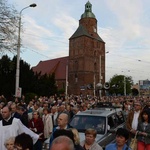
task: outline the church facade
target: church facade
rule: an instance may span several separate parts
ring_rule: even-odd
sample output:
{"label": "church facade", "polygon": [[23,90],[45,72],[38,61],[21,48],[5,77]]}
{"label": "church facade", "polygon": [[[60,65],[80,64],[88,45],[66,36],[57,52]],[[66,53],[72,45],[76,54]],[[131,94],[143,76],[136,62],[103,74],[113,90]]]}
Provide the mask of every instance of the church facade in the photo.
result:
{"label": "church facade", "polygon": [[68,89],[69,93],[79,93],[94,94],[95,88],[98,83],[104,83],[105,81],[105,43],[98,34],[97,31],[97,20],[95,16],[92,11],[92,4],[88,1],[85,5],[85,12],[81,15],[81,19],[79,21],[79,26],[73,35],[70,37],[69,42],[69,56],[68,77]]}
{"label": "church facade", "polygon": [[[105,82],[105,43],[102,39],[98,34],[97,29],[97,20],[93,12],[92,11],[92,4],[88,1],[85,5],[85,10],[81,17],[79,21],[79,25],[77,29],[74,33],[69,39],[69,55],[68,57],[64,57],[66,62],[62,62],[66,65],[61,65],[61,61],[59,60],[65,60],[62,58],[60,58],[52,60],[48,60],[47,63],[52,64],[52,62],[58,60],[56,64],[55,65],[55,62],[53,67],[46,67],[50,70],[46,72],[48,73],[52,73],[52,69],[55,74],[56,81],[58,84],[58,88],[62,88],[62,84],[66,91],[66,94],[73,94],[77,95],[82,94],[86,94],[95,95],[96,89],[96,87],[99,83],[104,84]],[[36,67],[33,67],[33,70],[36,72],[44,70],[44,63],[42,67],[38,68],[38,66],[41,66],[44,62],[40,62]],[[57,78],[59,69],[64,71],[60,72],[59,78]],[[62,74],[62,78],[60,77]],[[63,67],[65,68],[60,68]]]}

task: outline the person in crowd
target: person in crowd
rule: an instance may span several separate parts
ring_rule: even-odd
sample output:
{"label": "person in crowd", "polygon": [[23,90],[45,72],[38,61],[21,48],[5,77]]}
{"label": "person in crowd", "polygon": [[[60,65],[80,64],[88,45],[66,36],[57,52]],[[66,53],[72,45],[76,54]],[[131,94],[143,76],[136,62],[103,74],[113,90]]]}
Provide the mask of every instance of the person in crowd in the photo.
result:
{"label": "person in crowd", "polygon": [[73,109],[74,115],[78,114],[80,112],[79,107],[80,106],[74,106]]}
{"label": "person in crowd", "polygon": [[14,148],[18,150],[33,150],[33,141],[30,135],[25,133],[21,133],[23,134],[20,134],[15,137]]}
{"label": "person in crowd", "polygon": [[75,128],[71,128],[69,129],[60,129],[55,131],[53,135],[54,139],[60,136],[67,136],[68,137],[73,141],[74,145],[74,150],[84,150],[83,147],[78,143],[80,143],[79,140],[79,136],[78,132]]}
{"label": "person in crowd", "polygon": [[0,102],[0,114],[1,112],[1,111],[5,104],[4,102]]}
{"label": "person in crowd", "polygon": [[10,107],[11,107],[12,113],[11,115],[13,115],[11,116],[19,119],[21,118],[21,116],[18,112],[18,108],[17,104],[13,103],[12,103]]}
{"label": "person in crowd", "polygon": [[15,118],[11,116],[11,108],[7,106],[5,106],[4,108],[3,106],[2,113],[2,120],[0,122],[0,150],[6,150],[5,146],[4,145],[5,140],[9,138],[10,137],[14,136],[15,137],[19,134],[23,133],[23,132],[28,134],[32,137],[34,144],[39,139],[41,135],[36,134],[29,129],[25,126],[24,126],[20,120],[20,119]]}
{"label": "person in crowd", "polygon": [[150,103],[149,99],[146,103],[146,104],[143,109],[145,110],[146,108],[149,112],[150,114]]}
{"label": "person in crowd", "polygon": [[44,126],[44,137],[45,139],[49,138],[52,132],[53,128],[52,118],[50,114],[49,115],[50,111],[48,108],[44,108],[43,110],[43,114],[42,118]]}
{"label": "person in crowd", "polygon": [[72,130],[74,140],[74,144],[75,150],[84,150],[84,149],[80,144],[80,139],[78,130],[74,128],[70,128],[71,132]]}
{"label": "person in crowd", "polygon": [[141,115],[142,117],[141,122],[138,123],[137,132],[137,138],[138,142],[137,146],[138,150],[150,150],[150,114],[149,110],[146,109],[142,111],[142,115]]}
{"label": "person in crowd", "polygon": [[49,107],[48,106],[48,102],[45,101],[43,104],[43,109],[46,109],[44,108],[48,109]]}
{"label": "person in crowd", "polygon": [[83,111],[89,110],[88,109],[88,108],[86,104],[84,103],[82,103]]}
{"label": "person in crowd", "polygon": [[120,102],[118,98],[115,98],[113,102],[113,106],[115,107],[119,107],[122,108],[122,104]]}
{"label": "person in crowd", "polygon": [[64,113],[61,113],[58,117],[57,121],[58,125],[57,126],[53,128],[53,131],[50,138],[49,146],[51,146],[51,144],[54,139],[54,134],[56,130],[63,129],[67,129],[71,128],[71,127],[68,122],[69,120],[68,114]]}
{"label": "person in crowd", "polygon": [[142,106],[140,102],[138,101],[137,100],[134,104],[134,109],[130,111],[126,120],[126,127],[130,132],[130,134],[131,132],[130,137],[133,138],[137,130],[137,128],[138,124],[141,119]]}
{"label": "person in crowd", "polygon": [[[59,109],[58,116],[57,117],[62,113],[68,113],[66,109],[65,104],[60,104]],[[68,116],[69,118],[69,113]]]}
{"label": "person in crowd", "polygon": [[2,120],[2,114],[0,112],[0,120]]}
{"label": "person in crowd", "polygon": [[10,138],[6,139],[4,144],[6,149],[9,150],[14,150],[14,145],[15,137],[8,137]]}
{"label": "person in crowd", "polygon": [[[30,129],[37,134],[43,134],[44,130],[44,127],[42,119],[40,116],[38,111],[33,111],[33,117],[29,122],[29,129]],[[42,150],[42,146],[43,142],[42,140],[43,136],[41,136],[41,139],[37,139],[39,140],[35,143],[34,148],[37,150]]]}
{"label": "person in crowd", "polygon": [[4,107],[3,102],[0,102],[0,120],[2,120],[2,108]]}
{"label": "person in crowd", "polygon": [[56,130],[53,135],[54,139],[60,136],[66,136],[70,138],[73,142],[74,144],[74,136],[73,132],[69,129],[58,129],[60,130]]}
{"label": "person in crowd", "polygon": [[0,102],[2,102],[6,105],[7,104],[7,100],[4,95],[0,95]]}
{"label": "person in crowd", "polygon": [[69,116],[69,120],[71,120],[74,115],[73,110],[71,106],[72,105],[67,105],[66,108],[66,110]]}
{"label": "person in crowd", "polygon": [[8,101],[8,103],[4,105],[6,105],[9,106],[10,108],[13,103],[13,101]]}
{"label": "person in crowd", "polygon": [[126,142],[127,143],[129,136],[129,131],[127,129],[123,128],[119,128],[116,133],[116,141],[117,142],[113,143],[106,145],[106,146],[105,150],[132,150],[127,146]]}
{"label": "person in crowd", "polygon": [[103,150],[103,148],[97,143],[96,143],[95,139],[97,135],[97,131],[94,129],[89,128],[89,130],[88,128],[85,132],[85,140],[80,143],[81,145],[84,149],[85,150]]}
{"label": "person in crowd", "polygon": [[29,113],[33,112],[33,101],[29,101],[28,105],[27,106],[27,112]]}
{"label": "person in crowd", "polygon": [[25,96],[23,94],[22,98],[19,103],[19,106],[22,106],[26,111],[27,109],[27,105],[25,101]]}
{"label": "person in crowd", "polygon": [[52,106],[50,115],[52,116],[53,127],[57,125],[57,119],[58,115],[57,106]]}
{"label": "person in crowd", "polygon": [[123,107],[122,110],[123,108],[123,113],[125,117],[125,121],[126,120],[130,111],[130,106],[129,108],[130,104],[129,106],[128,101],[127,101],[123,103]]}
{"label": "person in crowd", "polygon": [[27,112],[25,108],[21,106],[18,106],[18,112],[21,116],[20,119],[23,124],[27,127],[28,127],[28,116]]}
{"label": "person in crowd", "polygon": [[33,119],[32,118],[33,108],[33,101],[30,101],[28,105],[27,106],[28,119],[29,120]]}
{"label": "person in crowd", "polygon": [[43,109],[40,105],[40,102],[35,102],[33,107],[33,111],[38,111],[40,116],[41,118],[43,114],[42,115],[43,111]]}
{"label": "person in crowd", "polygon": [[73,142],[69,137],[65,136],[60,136],[56,138],[55,138],[52,143],[50,150],[74,150],[74,143]]}

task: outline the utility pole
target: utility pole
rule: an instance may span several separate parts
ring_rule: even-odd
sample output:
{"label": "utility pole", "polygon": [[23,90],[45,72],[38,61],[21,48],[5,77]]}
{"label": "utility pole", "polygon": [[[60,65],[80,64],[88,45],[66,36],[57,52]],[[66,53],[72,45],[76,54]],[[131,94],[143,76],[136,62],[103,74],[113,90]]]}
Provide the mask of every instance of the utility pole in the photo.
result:
{"label": "utility pole", "polygon": [[[100,64],[99,77],[100,78],[99,81],[100,85],[101,83],[102,76],[101,69],[101,56],[100,54],[100,58],[99,62],[100,60]],[[101,99],[101,89],[99,89],[99,96]]]}
{"label": "utility pole", "polygon": [[21,26],[21,17],[22,11],[30,7],[34,7],[38,6],[34,3],[22,9],[19,14],[19,22],[18,37],[17,52],[17,56],[16,71],[16,77],[15,92],[15,97],[20,97],[21,94],[20,93],[21,90],[19,86],[20,72],[20,51],[21,43],[20,45],[21,38],[20,40]]}
{"label": "utility pole", "polygon": [[68,63],[66,66],[66,85],[65,94],[67,100],[68,92]]}
{"label": "utility pole", "polygon": [[18,39],[17,52],[17,56],[16,71],[16,78],[15,93],[15,97],[19,97],[21,95],[20,90],[21,92],[21,88],[19,86],[20,72],[20,46],[21,48],[20,39],[21,25],[21,17],[22,11],[30,7],[36,7],[36,4],[32,4],[22,9],[19,14],[19,24],[18,35]]}
{"label": "utility pole", "polygon": [[126,77],[124,75],[124,96],[126,96]]}

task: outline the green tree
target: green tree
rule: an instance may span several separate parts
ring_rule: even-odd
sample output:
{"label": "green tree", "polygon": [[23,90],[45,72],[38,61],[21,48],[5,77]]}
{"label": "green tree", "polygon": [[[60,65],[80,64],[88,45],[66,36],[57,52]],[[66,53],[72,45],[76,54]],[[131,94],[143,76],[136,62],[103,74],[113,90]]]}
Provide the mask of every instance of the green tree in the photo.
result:
{"label": "green tree", "polygon": [[131,94],[132,90],[131,92],[131,86],[133,85],[133,81],[131,76],[118,75],[114,75],[110,80],[109,82],[110,84],[109,94],[114,95],[124,95],[124,85],[126,85],[126,93],[127,95]]}
{"label": "green tree", "polygon": [[[22,89],[22,93],[25,94],[23,93],[31,92],[29,91],[33,88],[34,78],[35,78],[34,73],[30,68],[30,65],[24,61],[22,60],[20,60],[20,76],[19,85]],[[16,64],[17,56],[14,56],[12,60],[12,62],[14,65],[15,66],[13,72],[14,78],[15,76],[16,77],[16,68]],[[15,80],[16,82],[16,80],[17,79],[15,77]]]}
{"label": "green tree", "polygon": [[[41,75],[41,73],[34,73],[32,69],[30,69],[30,65],[24,61],[22,60],[20,60],[20,80],[19,85],[22,89],[22,94],[24,95],[27,93],[33,93],[36,95],[48,96],[53,95],[57,93],[57,88],[55,78],[55,74],[46,75],[48,74]],[[3,95],[8,98],[9,97],[13,97],[15,92],[16,70],[16,61],[17,57],[15,55],[14,58],[12,60],[6,55],[0,59],[0,94]]]}
{"label": "green tree", "polygon": [[133,96],[137,96],[139,93],[139,91],[135,88],[132,89],[132,94]]}
{"label": "green tree", "polygon": [[16,46],[17,41],[16,38],[17,40],[16,32],[18,24],[18,17],[15,16],[17,16],[17,12],[14,7],[15,6],[9,5],[7,4],[7,0],[0,0],[0,47],[1,51],[0,52],[1,54],[5,53],[9,51],[9,52],[13,52],[17,50],[16,49],[17,44]]}
{"label": "green tree", "polygon": [[38,91],[37,89],[38,93],[39,94],[43,96],[45,95],[46,96],[55,95],[53,94],[57,93],[57,88],[55,80],[55,74],[51,74],[49,75],[45,74],[41,76],[40,77],[38,81]]}
{"label": "green tree", "polygon": [[15,86],[15,82],[14,73],[15,65],[6,54],[5,56],[3,56],[0,60],[0,86],[1,84],[0,89],[0,94],[4,94],[6,96],[7,94],[7,96],[9,95],[10,97],[13,96]]}

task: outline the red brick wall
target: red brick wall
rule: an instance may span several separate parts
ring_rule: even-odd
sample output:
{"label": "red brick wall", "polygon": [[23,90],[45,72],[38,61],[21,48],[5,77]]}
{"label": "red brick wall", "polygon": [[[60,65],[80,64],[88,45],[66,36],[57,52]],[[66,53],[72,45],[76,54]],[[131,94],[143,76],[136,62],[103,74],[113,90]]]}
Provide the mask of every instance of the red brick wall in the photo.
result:
{"label": "red brick wall", "polygon": [[102,73],[101,73],[103,77],[102,82],[103,84],[105,81],[105,43],[101,41],[97,40],[98,35],[97,32],[94,32],[94,28],[97,28],[97,20],[94,18],[84,18],[79,21],[79,24],[81,24],[86,28],[88,32],[92,37],[82,36],[76,38],[70,39],[69,48],[69,53],[68,80],[69,84],[68,89],[68,93],[71,94],[80,94],[81,92],[85,94],[92,94],[93,96],[93,90],[81,90],[80,88],[81,86],[85,86],[89,84],[93,84],[94,82],[94,74],[95,76],[95,83],[96,85],[99,81],[100,73],[100,54],[101,56],[101,69]]}

